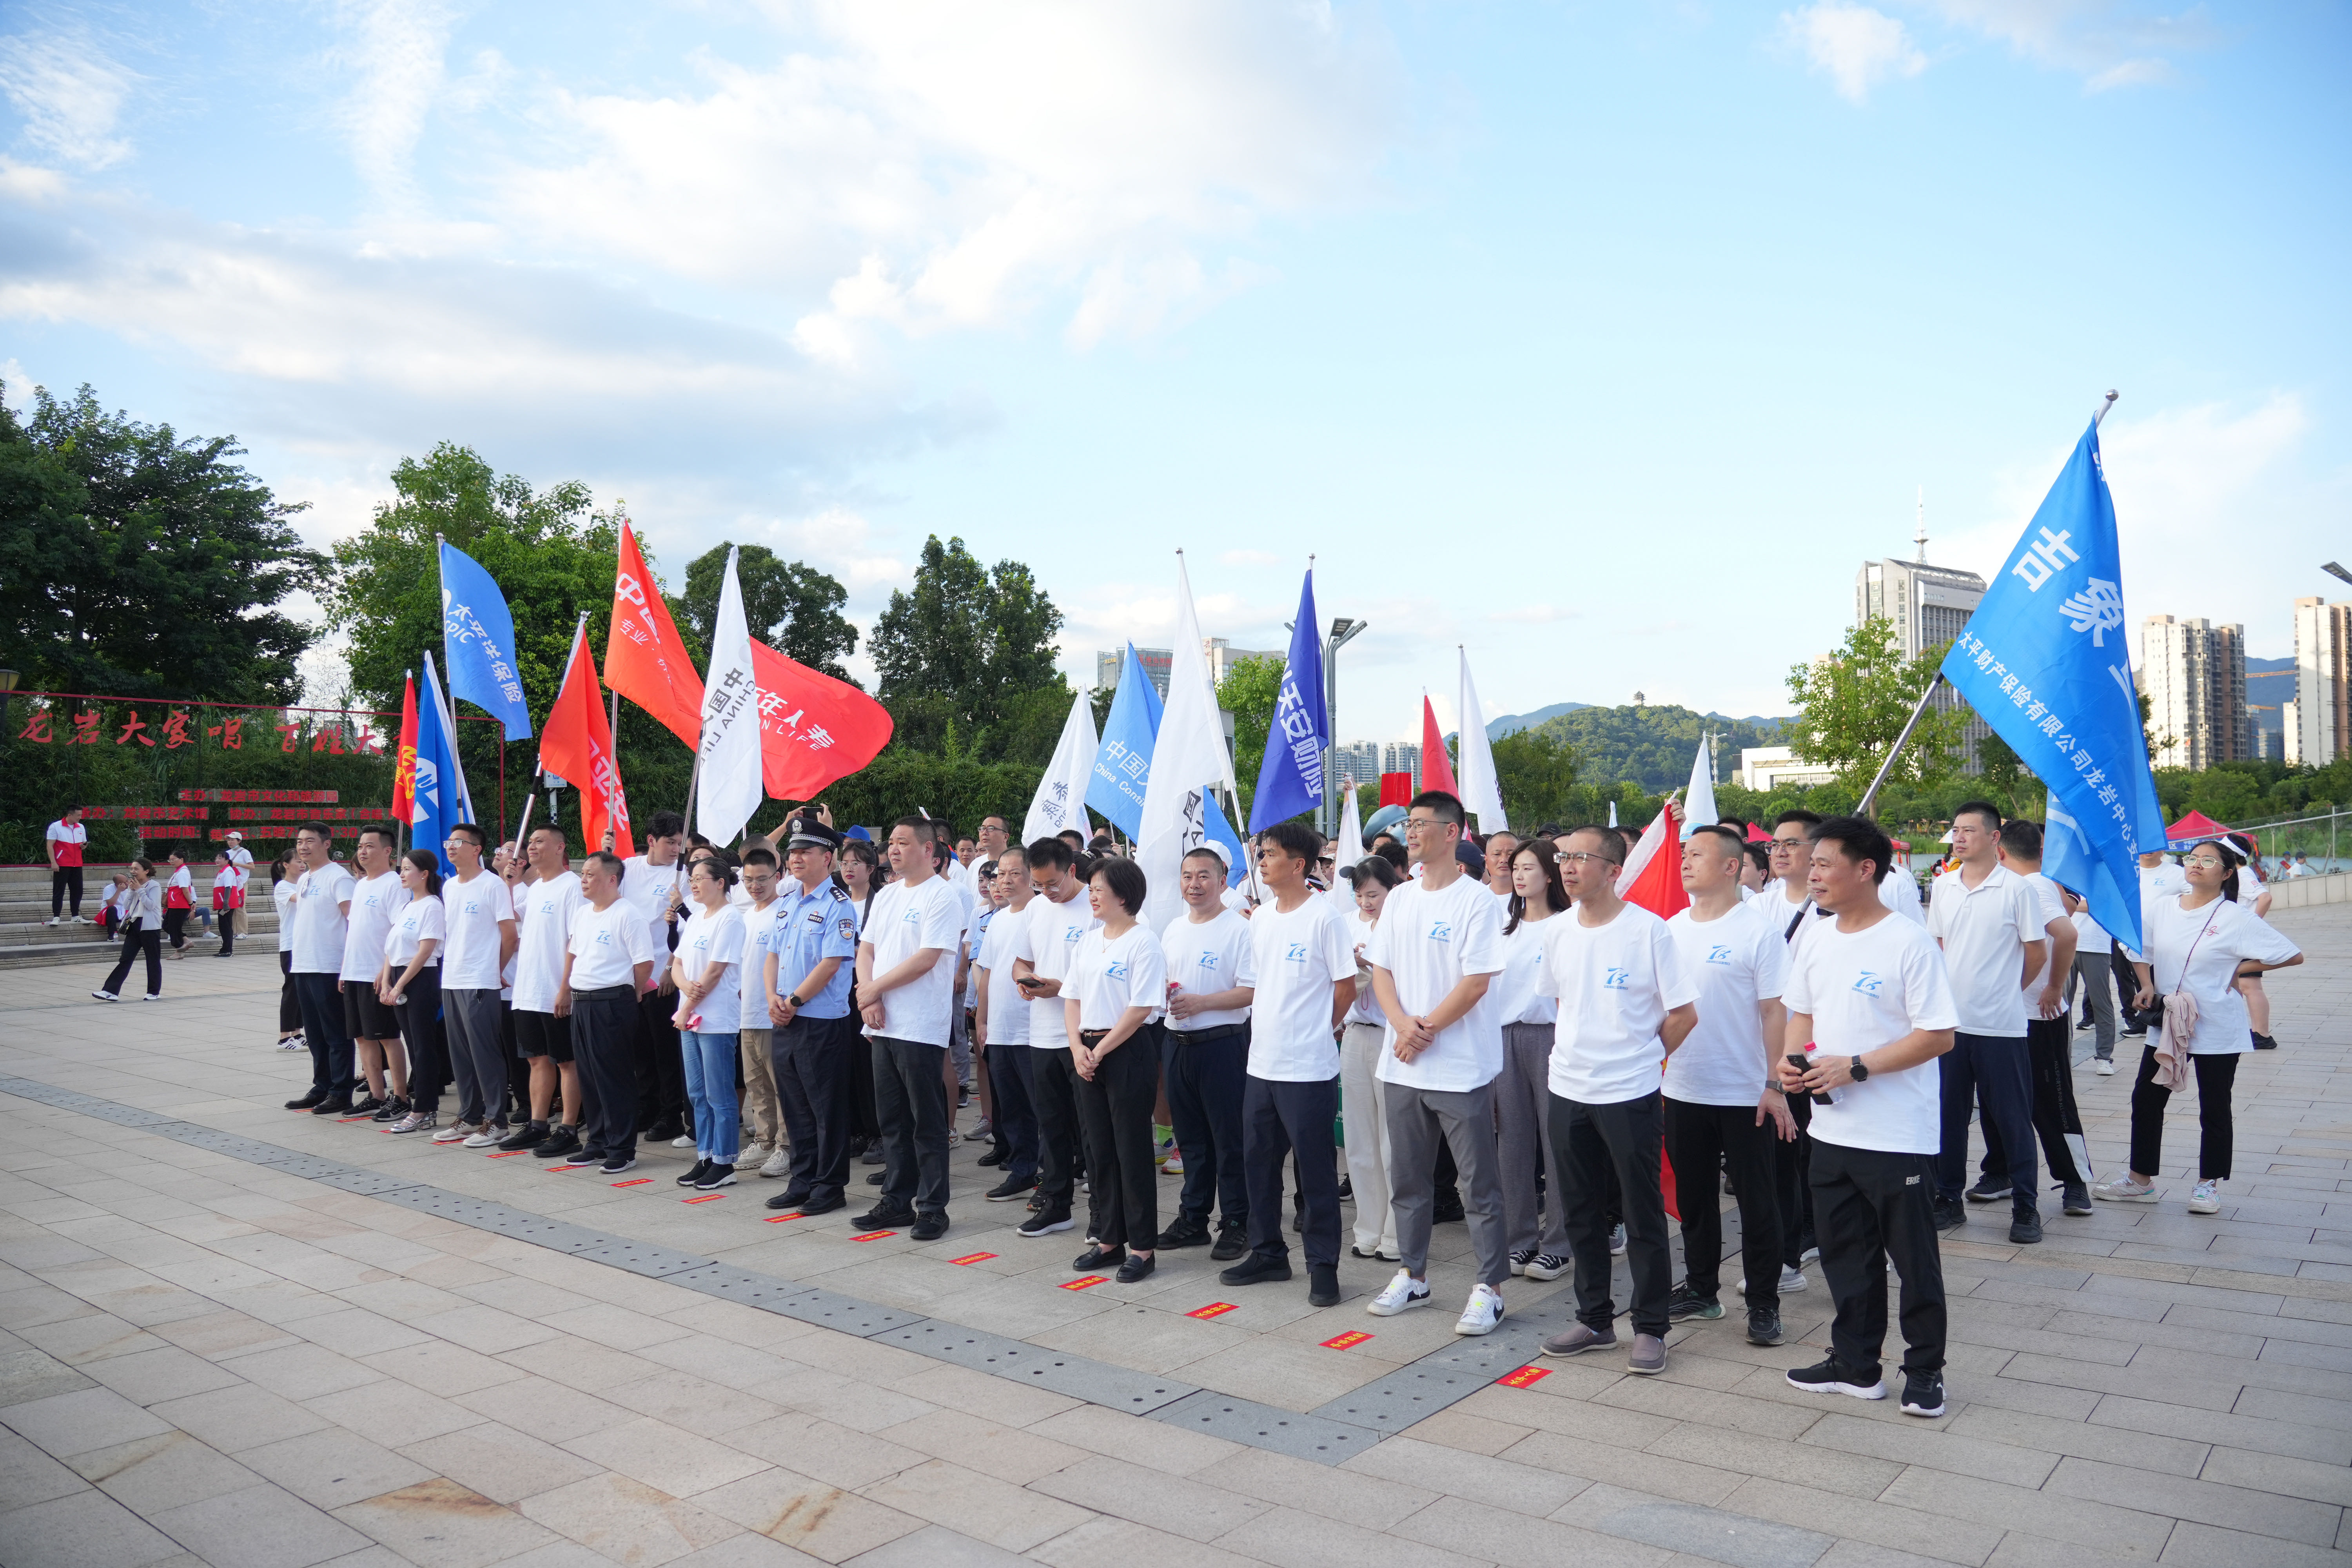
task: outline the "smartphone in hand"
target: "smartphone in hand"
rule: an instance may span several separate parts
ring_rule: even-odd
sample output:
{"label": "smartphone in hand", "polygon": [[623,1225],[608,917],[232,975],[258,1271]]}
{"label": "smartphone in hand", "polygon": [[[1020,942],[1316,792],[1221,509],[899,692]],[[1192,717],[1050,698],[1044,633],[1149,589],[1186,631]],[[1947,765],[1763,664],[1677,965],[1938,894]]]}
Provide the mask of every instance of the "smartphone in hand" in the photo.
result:
{"label": "smartphone in hand", "polygon": [[[1786,1058],[1792,1068],[1801,1075],[1809,1070],[1811,1062],[1804,1053],[1790,1052]],[[1834,1105],[1834,1100],[1826,1089],[1811,1090],[1814,1100],[1821,1105]]]}

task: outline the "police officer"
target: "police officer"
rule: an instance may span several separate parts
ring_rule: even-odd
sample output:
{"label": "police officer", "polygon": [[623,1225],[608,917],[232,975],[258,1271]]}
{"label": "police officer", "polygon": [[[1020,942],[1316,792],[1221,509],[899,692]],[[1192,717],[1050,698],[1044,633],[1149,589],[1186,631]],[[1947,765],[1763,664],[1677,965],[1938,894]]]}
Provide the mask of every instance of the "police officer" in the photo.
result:
{"label": "police officer", "polygon": [[813,815],[803,813],[785,823],[788,876],[774,907],[775,931],[767,964],[773,1074],[790,1148],[790,1175],[784,1191],[767,1201],[767,1207],[814,1215],[843,1207],[848,1173],[852,1054],[865,1047],[849,1005],[858,937],[856,903],[833,871],[843,836]]}

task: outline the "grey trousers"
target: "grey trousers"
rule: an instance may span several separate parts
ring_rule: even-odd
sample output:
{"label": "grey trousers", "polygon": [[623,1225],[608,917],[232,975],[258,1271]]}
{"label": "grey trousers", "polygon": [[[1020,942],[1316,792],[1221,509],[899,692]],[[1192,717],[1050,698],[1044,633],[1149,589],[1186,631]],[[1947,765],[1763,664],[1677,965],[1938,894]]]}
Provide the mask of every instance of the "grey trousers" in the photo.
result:
{"label": "grey trousers", "polygon": [[[1567,1189],[1549,1131],[1549,1065],[1556,1033],[1554,1024],[1513,1023],[1503,1026],[1504,1070],[1493,1086],[1496,1100],[1499,1173],[1507,1238],[1510,1251],[1532,1250],[1564,1259],[1570,1256],[1563,1194]],[[1536,1187],[1538,1161],[1545,1178],[1547,1197],[1539,1221]]]}
{"label": "grey trousers", "polygon": [[1498,1288],[1509,1278],[1509,1251],[1505,1232],[1494,1124],[1494,1089],[1491,1083],[1468,1091],[1437,1091],[1385,1082],[1381,1085],[1391,1183],[1391,1202],[1402,1265],[1414,1279],[1425,1278],[1432,1222],[1434,1167],[1441,1138],[1453,1152],[1481,1282]]}
{"label": "grey trousers", "polygon": [[[2113,1059],[2117,1032],[2116,994],[2112,980],[2113,961],[2111,952],[2076,952],[2073,976],[2086,991],[2095,1026],[2095,1056],[2100,1060]],[[2073,1010],[2069,997],[2069,1014]]]}
{"label": "grey trousers", "polygon": [[508,1098],[508,1058],[504,1044],[499,992],[495,989],[445,989],[442,994],[446,1041],[459,1099],[458,1121],[483,1125],[503,1121]]}

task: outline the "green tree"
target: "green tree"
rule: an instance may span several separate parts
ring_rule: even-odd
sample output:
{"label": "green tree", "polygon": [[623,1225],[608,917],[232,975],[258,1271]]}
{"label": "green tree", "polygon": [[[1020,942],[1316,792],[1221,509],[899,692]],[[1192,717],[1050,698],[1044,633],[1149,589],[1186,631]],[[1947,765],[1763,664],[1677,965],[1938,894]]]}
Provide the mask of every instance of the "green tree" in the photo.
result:
{"label": "green tree", "polygon": [[1564,820],[1572,808],[1578,776],[1577,749],[1559,734],[1541,727],[1515,732],[1490,742],[1496,775],[1507,816],[1515,825],[1529,827],[1549,821]]}
{"label": "green tree", "polygon": [[[784,561],[762,545],[741,545],[737,573],[751,636],[800,663],[845,680],[851,679],[840,661],[856,649],[858,634],[856,626],[839,613],[846,599],[845,587],[831,575],[801,563]],[[724,542],[688,563],[680,604],[705,647],[712,641],[730,542]]]}
{"label": "green tree", "polygon": [[1024,564],[1008,560],[984,569],[958,537],[943,543],[933,535],[926,541],[912,591],[895,590],[867,644],[877,670],[877,695],[893,714],[900,738],[916,750],[935,750],[950,721],[972,738],[977,755],[994,755],[994,731],[1009,721],[1024,728],[1030,714],[1019,699],[1026,692],[1067,691],[1056,667],[1054,641],[1064,619]]}
{"label": "green tree", "polygon": [[68,402],[36,388],[29,419],[0,409],[0,660],[22,672],[24,686],[132,696],[159,695],[265,702],[290,700],[299,687],[297,661],[317,634],[273,607],[311,580],[324,560],[303,546],[289,520],[303,507],[278,502],[267,487],[228,459],[243,453],[232,437],[181,438],[170,426],[145,425],[103,408],[86,384]]}
{"label": "green tree", "polygon": [[[1780,721],[1762,723],[1664,704],[1582,708],[1545,720],[1533,729],[1572,746],[1581,776],[1595,782],[1632,781],[1649,794],[1659,794],[1686,783],[1702,731],[1717,736],[1717,782],[1727,779],[1735,768],[1740,748],[1780,743]],[[1507,795],[1504,801],[1516,818],[1517,809]]]}
{"label": "green tree", "polygon": [[1218,707],[1234,714],[1233,753],[1242,825],[1247,823],[1287,661],[1286,655],[1266,655],[1238,659],[1229,665],[1224,679],[1215,688]]}
{"label": "green tree", "polygon": [[[1836,769],[1841,781],[1859,790],[1867,787],[1940,665],[1945,648],[1939,645],[1914,659],[1905,660],[1888,621],[1874,616],[1850,631],[1841,647],[1819,659],[1791,667],[1787,684],[1800,711],[1787,725],[1789,742],[1802,760]],[[1957,703],[1948,709],[1931,706],[1921,717],[1890,777],[1916,786],[1938,783],[1956,770],[1968,710]]]}

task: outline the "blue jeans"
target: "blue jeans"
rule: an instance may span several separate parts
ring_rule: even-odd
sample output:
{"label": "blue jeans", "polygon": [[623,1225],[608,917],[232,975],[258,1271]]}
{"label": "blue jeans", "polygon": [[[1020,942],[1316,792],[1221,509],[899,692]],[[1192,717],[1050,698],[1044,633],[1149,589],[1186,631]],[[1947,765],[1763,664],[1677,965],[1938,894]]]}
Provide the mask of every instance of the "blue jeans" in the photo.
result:
{"label": "blue jeans", "polygon": [[680,1031],[685,1083],[692,1108],[698,1154],[706,1159],[730,1162],[740,1147],[740,1111],[735,1089],[735,1072],[740,1037],[734,1030],[722,1033]]}

